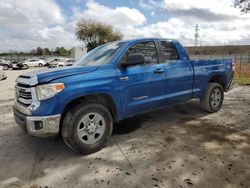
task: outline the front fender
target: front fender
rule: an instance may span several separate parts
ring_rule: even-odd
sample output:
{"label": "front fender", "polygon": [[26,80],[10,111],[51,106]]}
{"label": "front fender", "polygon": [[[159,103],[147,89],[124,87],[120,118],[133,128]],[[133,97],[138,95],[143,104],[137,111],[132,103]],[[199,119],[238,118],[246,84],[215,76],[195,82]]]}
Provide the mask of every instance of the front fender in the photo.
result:
{"label": "front fender", "polygon": [[88,95],[105,94],[110,96],[115,104],[117,116],[118,120],[122,114],[120,103],[119,87],[117,86],[117,82],[115,69],[101,69],[95,72],[87,74],[81,74],[63,78],[52,81],[55,82],[63,82],[65,85],[65,89],[52,98],[42,101],[40,106],[37,110],[33,112],[35,116],[41,114],[46,115],[62,114],[64,110],[70,102],[77,99]]}

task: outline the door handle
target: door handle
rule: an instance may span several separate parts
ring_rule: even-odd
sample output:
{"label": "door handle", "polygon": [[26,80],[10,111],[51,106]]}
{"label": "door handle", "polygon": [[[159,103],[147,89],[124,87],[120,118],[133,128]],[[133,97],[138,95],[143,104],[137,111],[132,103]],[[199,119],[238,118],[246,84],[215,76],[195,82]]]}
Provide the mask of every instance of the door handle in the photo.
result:
{"label": "door handle", "polygon": [[123,77],[120,77],[120,80],[123,81],[128,81],[129,79],[129,77],[127,76]]}
{"label": "door handle", "polygon": [[159,68],[155,70],[154,73],[156,74],[160,74],[164,73],[164,69],[161,69]]}

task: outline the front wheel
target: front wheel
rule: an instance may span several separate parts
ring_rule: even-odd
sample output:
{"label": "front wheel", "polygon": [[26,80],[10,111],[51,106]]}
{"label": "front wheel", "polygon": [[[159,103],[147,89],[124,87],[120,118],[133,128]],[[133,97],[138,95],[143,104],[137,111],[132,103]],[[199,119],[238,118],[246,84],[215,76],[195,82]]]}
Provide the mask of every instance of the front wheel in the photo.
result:
{"label": "front wheel", "polygon": [[223,88],[220,84],[216,83],[209,83],[208,86],[206,93],[204,97],[200,99],[201,108],[206,111],[209,112],[215,112],[219,111],[223,103],[224,96],[224,92]]}
{"label": "front wheel", "polygon": [[23,69],[28,69],[29,68],[27,64],[24,64],[23,67]]}
{"label": "front wheel", "polygon": [[62,136],[65,143],[73,150],[77,152],[87,154],[95,152],[103,148],[107,140],[111,135],[113,128],[113,122],[112,117],[110,113],[105,106],[95,103],[91,103],[87,104],[85,103],[76,106],[69,110],[65,117],[63,121],[62,128]]}

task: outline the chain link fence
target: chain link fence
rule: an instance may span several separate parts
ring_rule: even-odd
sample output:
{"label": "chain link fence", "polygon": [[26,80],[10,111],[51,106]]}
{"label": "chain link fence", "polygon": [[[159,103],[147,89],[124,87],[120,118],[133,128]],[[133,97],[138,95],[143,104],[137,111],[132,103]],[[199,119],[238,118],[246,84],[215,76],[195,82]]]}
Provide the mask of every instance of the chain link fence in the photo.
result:
{"label": "chain link fence", "polygon": [[216,59],[232,59],[235,64],[235,79],[238,83],[243,84],[250,84],[250,53],[248,54],[242,54],[224,55],[191,55],[191,59],[194,60],[199,60]]}

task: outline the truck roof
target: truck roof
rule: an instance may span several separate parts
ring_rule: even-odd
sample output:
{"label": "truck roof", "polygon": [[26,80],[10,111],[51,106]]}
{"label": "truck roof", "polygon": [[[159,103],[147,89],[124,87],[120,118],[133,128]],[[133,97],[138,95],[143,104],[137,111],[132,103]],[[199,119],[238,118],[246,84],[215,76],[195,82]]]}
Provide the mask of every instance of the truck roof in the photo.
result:
{"label": "truck roof", "polygon": [[143,37],[145,38],[140,38],[126,39],[120,41],[123,42],[132,42],[139,41],[143,41],[146,40],[144,41],[153,40],[166,40],[172,42],[177,42],[177,40],[176,39],[166,38],[161,38],[147,37]]}

